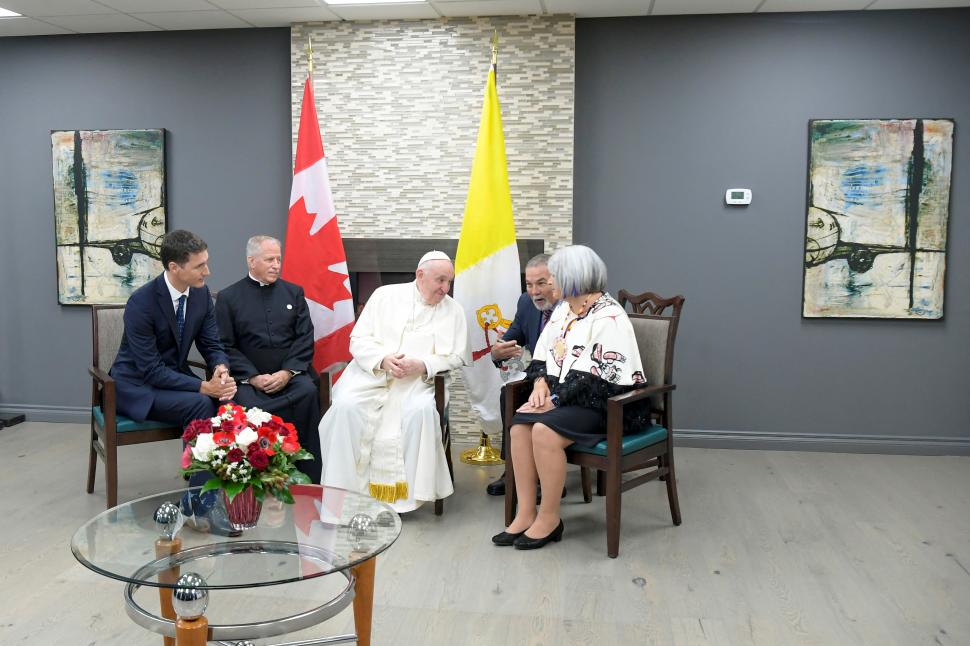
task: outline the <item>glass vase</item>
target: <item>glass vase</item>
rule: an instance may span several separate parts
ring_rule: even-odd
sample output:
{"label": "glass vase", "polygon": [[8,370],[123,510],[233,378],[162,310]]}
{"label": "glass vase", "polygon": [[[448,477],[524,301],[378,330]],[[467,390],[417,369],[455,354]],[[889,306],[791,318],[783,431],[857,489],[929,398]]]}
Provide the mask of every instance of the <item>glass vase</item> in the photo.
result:
{"label": "glass vase", "polygon": [[240,531],[256,527],[261,512],[262,502],[256,499],[254,489],[250,485],[231,500],[223,490],[223,496],[229,521],[234,530]]}

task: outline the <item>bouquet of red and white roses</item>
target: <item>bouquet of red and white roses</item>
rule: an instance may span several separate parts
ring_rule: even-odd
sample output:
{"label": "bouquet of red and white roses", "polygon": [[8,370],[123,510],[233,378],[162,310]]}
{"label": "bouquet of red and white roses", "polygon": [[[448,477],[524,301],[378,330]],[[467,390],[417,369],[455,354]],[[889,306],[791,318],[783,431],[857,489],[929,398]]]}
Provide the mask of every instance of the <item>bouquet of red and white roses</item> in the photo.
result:
{"label": "bouquet of red and white roses", "polygon": [[288,485],[310,483],[310,478],[296,469],[295,461],[313,459],[312,455],[300,446],[294,425],[257,408],[246,409],[231,402],[219,407],[217,417],[194,420],[185,429],[182,438],[186,444],[181,463],[183,476],[208,471],[213,475],[204,485],[201,491],[222,489],[230,501],[248,487],[252,487],[256,499],[261,501],[267,492],[285,503],[294,503]]}

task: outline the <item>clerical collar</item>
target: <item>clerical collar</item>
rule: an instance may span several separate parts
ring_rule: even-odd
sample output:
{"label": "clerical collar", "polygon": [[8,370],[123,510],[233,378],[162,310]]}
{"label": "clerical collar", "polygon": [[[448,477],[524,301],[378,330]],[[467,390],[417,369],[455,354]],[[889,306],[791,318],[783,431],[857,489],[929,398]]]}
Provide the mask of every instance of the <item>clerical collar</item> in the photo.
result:
{"label": "clerical collar", "polygon": [[249,272],[248,276],[250,280],[258,284],[258,286],[263,287],[269,286],[273,284],[269,283],[266,283],[261,281],[256,278],[250,273]]}

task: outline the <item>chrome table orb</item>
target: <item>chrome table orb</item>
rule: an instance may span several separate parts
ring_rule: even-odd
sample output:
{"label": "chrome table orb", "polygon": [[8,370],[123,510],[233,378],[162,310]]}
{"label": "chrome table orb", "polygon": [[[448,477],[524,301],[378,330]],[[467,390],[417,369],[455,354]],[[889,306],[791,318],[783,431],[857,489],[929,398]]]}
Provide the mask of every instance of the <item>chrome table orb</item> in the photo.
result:
{"label": "chrome table orb", "polygon": [[208,591],[202,588],[207,584],[202,576],[196,573],[189,572],[180,576],[176,582],[176,587],[173,591],[173,606],[178,617],[182,619],[194,619],[202,616],[206,609],[208,601]]}
{"label": "chrome table orb", "polygon": [[154,516],[155,527],[163,538],[169,540],[173,540],[185,522],[185,518],[178,506],[171,502],[165,502],[156,509]]}
{"label": "chrome table orb", "polygon": [[376,525],[370,515],[359,513],[353,516],[348,525],[352,537],[354,541],[355,549],[362,549],[368,541],[376,536]]}

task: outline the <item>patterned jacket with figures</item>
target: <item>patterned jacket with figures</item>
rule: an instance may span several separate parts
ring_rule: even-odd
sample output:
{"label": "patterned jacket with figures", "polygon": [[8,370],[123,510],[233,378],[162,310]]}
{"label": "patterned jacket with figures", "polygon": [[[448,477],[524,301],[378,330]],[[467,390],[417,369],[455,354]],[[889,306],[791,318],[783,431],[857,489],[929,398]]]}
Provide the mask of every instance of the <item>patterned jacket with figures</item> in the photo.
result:
{"label": "patterned jacket with figures", "polygon": [[[531,381],[544,376],[552,393],[558,396],[559,406],[580,406],[598,411],[605,420],[607,403],[609,398],[646,385],[640,355],[631,323],[625,311],[613,297],[605,293],[581,316],[574,315],[565,301],[560,302],[539,338],[527,375]],[[637,431],[649,422],[649,399],[626,407],[624,418],[624,432]]]}

